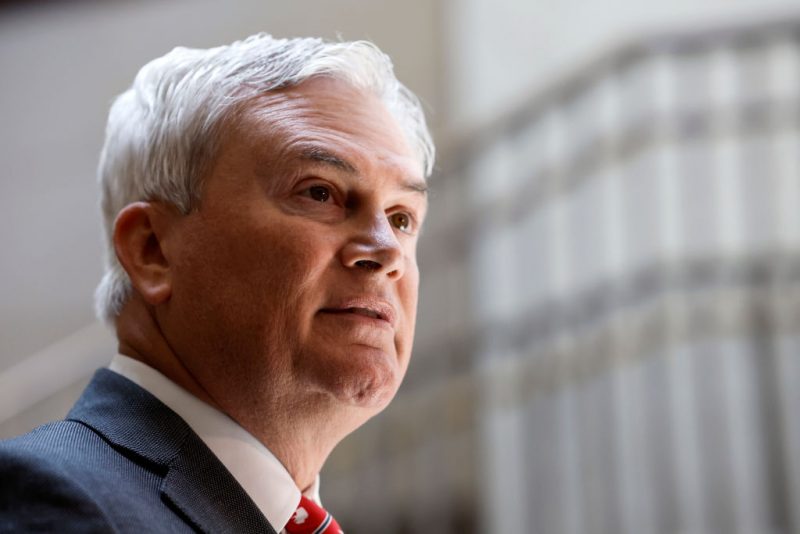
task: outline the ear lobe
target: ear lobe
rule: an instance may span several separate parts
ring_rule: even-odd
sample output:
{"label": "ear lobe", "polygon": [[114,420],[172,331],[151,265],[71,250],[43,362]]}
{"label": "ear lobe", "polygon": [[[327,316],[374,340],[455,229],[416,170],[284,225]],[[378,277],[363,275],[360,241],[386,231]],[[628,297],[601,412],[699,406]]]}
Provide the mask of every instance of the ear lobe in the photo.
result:
{"label": "ear lobe", "polygon": [[117,216],[114,227],[113,240],[117,257],[130,278],[133,286],[147,303],[153,305],[160,304],[168,300],[171,294],[171,276],[170,267],[162,248],[164,215],[162,207],[149,202],[135,202],[122,209]]}

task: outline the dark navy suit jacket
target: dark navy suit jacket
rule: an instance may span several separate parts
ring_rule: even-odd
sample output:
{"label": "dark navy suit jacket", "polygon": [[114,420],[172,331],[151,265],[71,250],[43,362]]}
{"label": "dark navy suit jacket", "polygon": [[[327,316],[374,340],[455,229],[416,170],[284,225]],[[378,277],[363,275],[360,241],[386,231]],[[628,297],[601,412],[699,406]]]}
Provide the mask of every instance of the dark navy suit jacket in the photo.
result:
{"label": "dark navy suit jacket", "polygon": [[264,516],[228,471],[181,418],[144,389],[112,371],[100,369],[65,420],[44,425],[23,436],[0,442],[0,532],[141,532],[275,533]]}

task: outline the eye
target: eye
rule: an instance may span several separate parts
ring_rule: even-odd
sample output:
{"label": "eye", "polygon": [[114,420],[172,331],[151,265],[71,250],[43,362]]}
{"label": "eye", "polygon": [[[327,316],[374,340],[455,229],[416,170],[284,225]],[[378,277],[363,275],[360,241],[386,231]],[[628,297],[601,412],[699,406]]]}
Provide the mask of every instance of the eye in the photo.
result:
{"label": "eye", "polygon": [[391,224],[396,228],[406,233],[410,233],[412,229],[412,219],[407,213],[399,212],[390,215],[389,218]]}
{"label": "eye", "polygon": [[308,193],[309,197],[316,201],[321,202],[327,202],[331,196],[331,192],[329,188],[324,186],[319,185],[315,185],[308,189]]}

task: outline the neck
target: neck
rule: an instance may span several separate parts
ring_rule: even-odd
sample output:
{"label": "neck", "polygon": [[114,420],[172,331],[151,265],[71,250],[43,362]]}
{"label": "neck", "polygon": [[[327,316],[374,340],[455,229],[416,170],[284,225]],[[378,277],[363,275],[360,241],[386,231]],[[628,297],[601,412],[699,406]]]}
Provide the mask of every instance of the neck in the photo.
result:
{"label": "neck", "polygon": [[266,403],[279,407],[271,411],[271,415],[259,417],[259,411],[255,410],[242,413],[240,418],[230,414],[240,424],[264,444],[281,462],[293,478],[298,488],[303,491],[312,485],[334,447],[346,436],[361,425],[363,420],[357,419],[347,412],[342,412],[341,407],[332,406],[333,402],[321,393],[318,398],[307,400],[301,403],[291,402],[281,405],[280,400],[274,398]]}

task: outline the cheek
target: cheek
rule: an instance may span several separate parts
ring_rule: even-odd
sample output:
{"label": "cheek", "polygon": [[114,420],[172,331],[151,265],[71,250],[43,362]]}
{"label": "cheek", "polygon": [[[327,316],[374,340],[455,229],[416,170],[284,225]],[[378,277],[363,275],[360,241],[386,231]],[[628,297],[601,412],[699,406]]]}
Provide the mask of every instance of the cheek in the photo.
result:
{"label": "cheek", "polygon": [[[254,319],[278,312],[296,297],[296,293],[306,286],[305,280],[313,270],[313,245],[286,228],[276,227],[271,228],[248,226],[226,228],[221,225],[206,225],[205,231],[199,229],[186,238],[175,266],[175,296],[185,301],[193,301],[195,306],[204,306],[209,315],[245,315]],[[239,317],[238,322],[246,321],[248,317]]]}
{"label": "cheek", "polygon": [[401,297],[404,308],[411,313],[410,317],[412,321],[413,328],[413,322],[416,312],[417,305],[419,284],[420,279],[419,270],[416,261],[409,261],[409,265],[406,269]]}
{"label": "cheek", "polygon": [[252,229],[244,235],[227,237],[235,244],[219,259],[222,263],[221,276],[227,276],[235,289],[237,300],[246,304],[255,328],[268,324],[287,333],[303,326],[302,318],[311,313],[319,303],[320,279],[324,276],[332,262],[331,247],[320,235],[304,225],[296,224],[273,224],[268,227],[259,226]]}
{"label": "cheek", "polygon": [[400,303],[404,312],[403,337],[399,339],[400,345],[398,348],[401,353],[408,355],[411,351],[415,329],[418,296],[419,278],[419,273],[416,263],[412,262],[407,268],[399,292]]}

